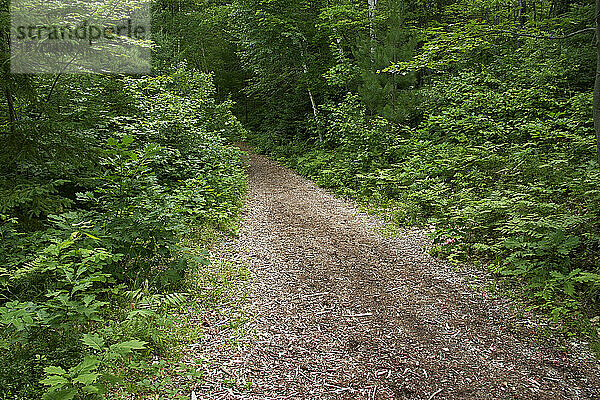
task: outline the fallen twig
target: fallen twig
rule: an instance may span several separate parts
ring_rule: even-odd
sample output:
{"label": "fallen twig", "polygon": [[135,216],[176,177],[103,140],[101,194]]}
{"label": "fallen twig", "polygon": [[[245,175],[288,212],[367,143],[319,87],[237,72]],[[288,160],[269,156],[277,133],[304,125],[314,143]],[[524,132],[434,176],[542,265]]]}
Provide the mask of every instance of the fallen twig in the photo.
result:
{"label": "fallen twig", "polygon": [[428,399],[429,400],[431,400],[437,395],[444,390],[443,389],[442,387],[441,389],[439,389],[431,395]]}
{"label": "fallen twig", "polygon": [[353,318],[368,317],[374,315],[371,313],[365,313],[363,314],[356,314],[346,315],[345,317],[349,318]]}

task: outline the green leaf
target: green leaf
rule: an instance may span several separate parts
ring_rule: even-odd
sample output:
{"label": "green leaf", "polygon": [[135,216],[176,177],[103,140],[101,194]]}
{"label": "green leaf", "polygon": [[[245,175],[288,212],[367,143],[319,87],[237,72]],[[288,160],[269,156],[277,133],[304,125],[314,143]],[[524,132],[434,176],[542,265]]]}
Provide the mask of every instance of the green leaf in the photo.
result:
{"label": "green leaf", "polygon": [[66,372],[63,368],[55,366],[49,366],[44,368],[44,372],[48,375],[64,375],[67,373]]}
{"label": "green leaf", "polygon": [[104,340],[97,334],[84,334],[82,341],[85,345],[93,349],[101,351],[104,347]]}
{"label": "green leaf", "polygon": [[552,277],[558,280],[561,280],[565,278],[565,276],[561,273],[557,271],[551,271],[550,273]]}
{"label": "green leaf", "polygon": [[127,146],[131,144],[134,140],[133,136],[129,135],[127,135],[122,138],[122,144],[125,146]]}
{"label": "green leaf", "polygon": [[574,295],[575,291],[573,283],[569,281],[566,281],[564,285],[564,291],[567,295],[572,296]]}
{"label": "green leaf", "polygon": [[74,367],[69,370],[71,376],[76,376],[78,375],[91,373],[93,371],[97,368],[100,362],[97,357],[86,355],[84,358],[84,360]]}
{"label": "green leaf", "polygon": [[135,350],[141,350],[147,348],[144,346],[148,343],[146,342],[135,340],[124,342],[112,345],[110,348],[111,352],[117,353],[122,356],[127,355],[131,353]]}
{"label": "green leaf", "polygon": [[64,389],[56,391],[52,391],[47,393],[43,395],[43,399],[46,400],[70,400],[74,398],[78,391],[74,388],[69,388],[71,389]]}
{"label": "green leaf", "polygon": [[79,375],[73,379],[73,383],[79,383],[83,385],[88,386],[94,383],[95,383],[99,376],[99,374],[95,373],[87,373]]}
{"label": "green leaf", "polygon": [[56,387],[60,388],[69,383],[67,379],[62,376],[56,375],[51,375],[46,378],[40,381],[43,385],[51,387]]}
{"label": "green leaf", "polygon": [[600,274],[581,272],[580,276],[579,276],[574,279],[578,282],[588,282],[593,283],[597,285],[600,284]]}
{"label": "green leaf", "polygon": [[82,233],[90,238],[92,238],[92,239],[100,241],[100,239],[88,233],[84,232],[82,232]]}
{"label": "green leaf", "polygon": [[90,385],[83,387],[82,390],[87,393],[96,394],[100,393],[104,391],[104,388],[98,385]]}

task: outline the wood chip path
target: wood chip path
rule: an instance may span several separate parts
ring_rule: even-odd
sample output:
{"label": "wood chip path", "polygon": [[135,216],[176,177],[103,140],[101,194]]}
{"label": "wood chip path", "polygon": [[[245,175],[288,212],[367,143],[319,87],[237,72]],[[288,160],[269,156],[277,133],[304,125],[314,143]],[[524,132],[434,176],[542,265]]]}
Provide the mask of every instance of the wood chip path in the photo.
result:
{"label": "wood chip path", "polygon": [[428,255],[425,234],[419,230],[408,231],[394,239],[378,234],[381,222],[358,211],[356,206],[334,196],[263,156],[251,154],[249,161],[249,191],[243,225],[239,236],[221,245],[218,256],[248,265],[254,277],[250,283],[248,311],[252,317],[243,336],[237,338],[231,329],[208,328],[204,340],[190,348],[190,359],[205,358],[205,382],[196,389],[197,399],[374,399],[600,399],[600,364],[586,350],[586,344],[571,343],[568,351],[561,351],[552,340],[539,338],[532,318],[514,316],[509,299],[494,298],[488,292],[474,289],[467,282],[482,273],[466,269],[458,271]]}

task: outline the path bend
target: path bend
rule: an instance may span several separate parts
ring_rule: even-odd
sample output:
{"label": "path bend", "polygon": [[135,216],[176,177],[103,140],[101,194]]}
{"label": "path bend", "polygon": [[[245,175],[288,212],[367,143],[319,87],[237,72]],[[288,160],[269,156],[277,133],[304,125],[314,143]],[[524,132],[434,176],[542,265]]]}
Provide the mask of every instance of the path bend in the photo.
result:
{"label": "path bend", "polygon": [[581,345],[574,344],[569,352],[559,351],[555,344],[534,334],[531,320],[517,317],[510,310],[510,301],[470,288],[466,280],[476,276],[476,271],[456,271],[429,255],[423,231],[408,231],[395,239],[378,234],[379,221],[362,213],[352,204],[338,198],[263,156],[251,154],[249,160],[249,192],[241,231],[238,237],[223,244],[218,255],[248,265],[254,276],[250,289],[253,339],[245,345],[223,349],[218,334],[208,335],[199,347],[209,355],[214,375],[199,391],[199,398],[210,399],[479,399],[600,399],[600,370],[598,361]]}

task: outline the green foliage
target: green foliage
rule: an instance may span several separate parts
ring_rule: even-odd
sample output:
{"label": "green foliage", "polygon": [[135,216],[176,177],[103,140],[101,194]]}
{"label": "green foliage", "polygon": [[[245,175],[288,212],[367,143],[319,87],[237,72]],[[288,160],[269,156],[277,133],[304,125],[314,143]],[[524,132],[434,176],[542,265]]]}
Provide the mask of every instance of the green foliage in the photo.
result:
{"label": "green foliage", "polygon": [[74,398],[78,393],[93,394],[101,394],[105,389],[97,384],[99,375],[96,371],[100,360],[87,355],[82,362],[66,371],[60,367],[51,366],[45,368],[46,378],[41,381],[45,386],[48,386],[48,392],[41,398],[51,400],[69,400]]}
{"label": "green foliage", "polygon": [[[59,137],[65,152],[39,157],[33,155],[17,160],[17,170],[3,169],[0,205],[0,261],[0,335],[3,354],[0,358],[0,385],[7,388],[4,397],[40,398],[57,399],[81,398],[102,398],[107,388],[126,384],[122,377],[137,364],[139,350],[161,351],[166,341],[164,327],[170,323],[167,311],[186,300],[177,290],[190,267],[206,262],[205,256],[192,253],[182,245],[182,239],[199,226],[216,225],[227,228],[237,216],[245,188],[245,179],[239,150],[226,145],[226,138],[240,135],[243,129],[231,113],[231,102],[217,103],[211,75],[192,71],[181,65],[168,75],[142,78],[71,77],[66,85],[56,89],[56,97],[70,96],[72,101],[62,104],[59,100],[60,114],[47,103],[40,117],[53,122],[52,128],[32,141],[30,149],[46,147]],[[144,296],[131,298],[130,292],[144,286]],[[53,124],[65,116],[77,123]],[[43,88],[45,77],[33,77]],[[81,159],[75,156],[77,146],[82,146]],[[90,87],[103,94],[99,96],[89,93]],[[42,106],[32,101],[31,112]],[[25,372],[13,378],[20,367]],[[23,110],[21,121],[27,118],[27,111]]]}
{"label": "green foliage", "polygon": [[[246,187],[240,151],[226,143],[247,134],[232,113],[234,109],[253,130],[255,143],[321,184],[386,209],[386,215],[399,225],[435,225],[434,252],[456,261],[479,261],[522,287],[555,321],[576,323],[584,312],[595,312],[600,299],[600,174],[593,156],[593,127],[590,103],[596,55],[589,36],[568,34],[587,27],[595,12],[589,2],[542,0],[525,9],[524,3],[483,0],[379,0],[375,11],[363,0],[312,1],[252,0],[160,0],[153,2],[154,77],[15,75],[9,74],[8,2],[0,0],[0,131],[4,145],[0,152],[0,384],[3,398],[100,398],[106,389],[168,386],[141,376],[159,371],[138,358],[147,352],[165,352],[172,340],[164,335],[178,326],[169,311],[182,307],[188,297],[182,281],[192,266],[206,264],[206,254],[184,246],[184,239],[207,227],[230,230]],[[217,306],[232,269],[204,283],[214,288],[202,301]],[[113,376],[130,372],[129,381]]]}
{"label": "green foliage", "polygon": [[33,328],[49,328],[64,330],[76,328],[87,322],[100,320],[100,309],[108,303],[100,300],[106,289],[106,284],[110,282],[110,275],[104,272],[109,265],[119,260],[120,256],[108,253],[105,249],[94,246],[92,242],[82,243],[82,235],[76,231],[65,241],[50,245],[41,251],[31,264],[11,272],[9,281],[17,290],[30,275],[36,275],[36,280],[44,282],[43,288],[48,290],[43,299],[40,295],[30,299],[32,291],[21,291],[20,299],[7,302],[0,309],[0,323],[10,334],[11,341],[19,342],[27,338]]}
{"label": "green foliage", "polygon": [[[146,342],[135,340],[121,342],[106,346],[103,338],[96,334],[83,334],[81,342],[90,350],[97,354],[91,355],[86,355],[81,362],[65,371],[62,367],[50,366],[44,368],[46,377],[40,382],[48,387],[48,391],[44,394],[43,399],[54,400],[67,400],[75,398],[103,398],[107,388],[104,382],[113,381],[118,378],[108,373],[100,373],[101,368],[106,364],[112,365],[117,358],[127,360],[134,352],[146,349]],[[131,365],[135,365],[132,361]]]}

